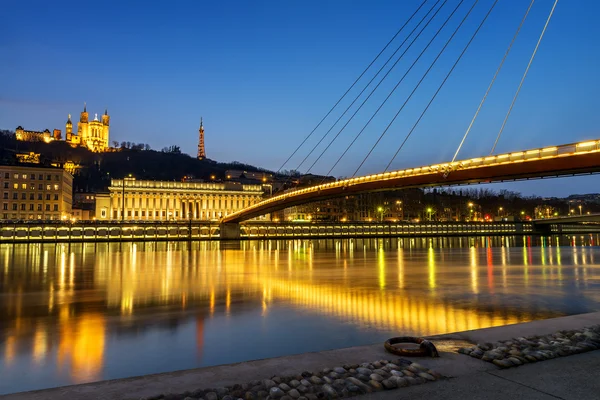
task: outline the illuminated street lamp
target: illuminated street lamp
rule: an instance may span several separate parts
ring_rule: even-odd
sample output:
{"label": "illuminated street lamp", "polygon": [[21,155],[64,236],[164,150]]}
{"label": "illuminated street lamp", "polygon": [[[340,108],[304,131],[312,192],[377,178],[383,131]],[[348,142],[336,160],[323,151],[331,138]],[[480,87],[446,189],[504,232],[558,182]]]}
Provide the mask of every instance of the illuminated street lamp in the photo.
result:
{"label": "illuminated street lamp", "polygon": [[578,208],[579,208],[580,216],[582,215],[582,205],[579,205]]}
{"label": "illuminated street lamp", "polygon": [[377,209],[377,210],[380,214],[380,222],[384,221],[383,220],[383,211],[384,211],[383,207],[379,206]]}
{"label": "illuminated street lamp", "polygon": [[498,212],[498,216],[501,217],[502,215],[503,207],[499,207]]}
{"label": "illuminated street lamp", "polygon": [[428,220],[431,221],[431,219],[432,211],[433,211],[431,207],[428,207],[426,211],[427,211],[428,215]]}

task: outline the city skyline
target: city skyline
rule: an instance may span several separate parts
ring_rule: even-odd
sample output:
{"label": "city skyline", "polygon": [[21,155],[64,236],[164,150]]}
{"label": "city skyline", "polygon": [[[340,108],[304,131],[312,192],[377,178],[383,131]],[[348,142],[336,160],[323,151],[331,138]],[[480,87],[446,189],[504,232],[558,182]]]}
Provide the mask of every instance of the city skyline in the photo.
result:
{"label": "city skyline", "polygon": [[[100,24],[84,25],[72,18],[79,13],[92,12],[94,6],[64,4],[45,13],[13,3],[6,8],[13,17],[5,27],[7,33],[3,51],[9,61],[0,67],[0,74],[15,77],[0,84],[0,128],[14,130],[18,124],[33,130],[63,128],[67,114],[80,109],[85,100],[91,110],[111,108],[111,140],[149,143],[155,149],[176,144],[193,157],[198,145],[198,120],[201,114],[205,118],[206,142],[210,158],[221,161],[239,161],[276,170],[421,2],[408,0],[401,5],[381,1],[374,7],[364,1],[340,8],[340,2],[291,4],[262,2],[251,5],[239,2],[152,8],[146,7],[136,19],[136,7],[109,2]],[[593,113],[598,82],[594,75],[600,59],[592,50],[597,32],[592,16],[599,5],[584,1],[559,4],[498,148],[500,152],[553,145],[598,138],[598,116]],[[488,21],[393,167],[398,168],[425,165],[449,160],[453,154],[529,2],[500,2]],[[508,61],[459,159],[485,154],[490,148],[552,3],[548,1],[537,1]],[[388,139],[365,164],[360,174],[382,171],[396,145],[409,129],[432,93],[415,97],[415,107],[406,110],[410,116],[393,125]],[[350,176],[408,93],[402,93],[369,129],[367,139],[350,149],[349,158],[331,173],[335,176]],[[597,178],[570,178],[554,181],[501,186],[527,194],[554,195],[591,192],[582,188],[599,183]],[[325,174],[347,142],[328,155],[329,163],[318,163],[312,172]],[[59,17],[74,25],[52,26],[42,34],[41,21]],[[368,118],[368,114],[357,119],[345,133],[348,142]],[[468,29],[472,29],[490,2],[476,8]],[[18,22],[31,21],[31,30],[17,29]],[[307,149],[298,160],[294,159],[283,169],[295,169]],[[441,60],[448,66],[460,49],[456,45],[450,58]],[[435,91],[438,81],[425,82],[429,92]],[[457,36],[463,45],[470,34],[468,30]],[[101,57],[95,57],[93,42],[99,43]],[[76,61],[65,63],[69,54]],[[447,72],[440,66],[439,77]],[[406,68],[400,68],[393,80]],[[158,22],[163,29],[153,29]],[[332,18],[343,12],[343,18]]]}

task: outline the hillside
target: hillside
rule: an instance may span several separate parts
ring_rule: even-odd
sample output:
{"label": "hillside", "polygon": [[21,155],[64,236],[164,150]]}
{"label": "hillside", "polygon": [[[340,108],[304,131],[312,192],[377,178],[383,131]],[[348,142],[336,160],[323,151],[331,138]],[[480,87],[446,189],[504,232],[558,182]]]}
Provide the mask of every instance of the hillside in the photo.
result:
{"label": "hillside", "polygon": [[119,178],[131,174],[138,179],[167,180],[180,180],[185,176],[190,176],[196,179],[211,180],[226,180],[225,171],[232,169],[271,174],[275,173],[257,167],[237,162],[222,163],[207,159],[199,160],[186,154],[180,153],[176,145],[162,151],[148,150],[142,150],[138,148],[121,148],[116,151],[104,153],[94,153],[83,147],[73,148],[64,141],[44,142],[27,142],[17,141],[12,131],[0,131],[0,163],[7,164],[17,163],[15,154],[33,152],[41,154],[40,160],[43,164],[60,163],[71,161],[82,166],[81,171],[75,176],[74,185],[74,191],[99,191],[107,187],[111,178]]}

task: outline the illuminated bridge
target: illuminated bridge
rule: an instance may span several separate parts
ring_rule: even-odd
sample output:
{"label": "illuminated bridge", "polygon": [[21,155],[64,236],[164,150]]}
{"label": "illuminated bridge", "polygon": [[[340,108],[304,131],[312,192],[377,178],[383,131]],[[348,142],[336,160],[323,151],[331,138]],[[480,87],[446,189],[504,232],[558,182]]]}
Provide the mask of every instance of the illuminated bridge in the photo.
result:
{"label": "illuminated bridge", "polygon": [[[294,170],[298,172],[308,159],[316,159],[304,172],[308,174],[320,159],[329,164],[331,154],[324,156],[338,138],[347,139],[347,145],[338,141],[335,147],[344,149],[324,176],[329,176],[344,157],[357,167],[351,178],[288,191],[226,216],[221,221],[220,238],[235,239],[241,236],[240,222],[290,207],[331,198],[373,192],[412,188],[474,184],[587,174],[600,172],[600,141],[596,140],[501,154],[495,151],[556,7],[557,0],[547,11],[547,16],[500,127],[488,156],[457,160],[459,153],[478,117],[526,20],[534,2],[523,8],[524,15],[473,116],[450,162],[391,171],[397,156],[411,137],[464,56],[492,12],[497,2],[491,2],[487,12],[472,13],[478,2],[467,5],[460,1],[447,16],[437,18],[438,13],[446,5],[424,1],[415,12],[287,159],[280,170],[295,156],[303,156],[299,151],[305,144],[309,147],[312,142],[307,142],[322,124],[331,125]],[[433,94],[425,89],[420,100],[430,99],[403,136],[400,129],[394,133],[395,152],[383,139],[425,80],[438,89]],[[376,155],[379,163],[388,153],[392,155],[383,172],[360,177],[359,172],[369,158]],[[448,71],[435,76],[428,76],[442,57],[455,61],[436,68]],[[370,142],[363,159],[349,149]],[[340,136],[352,122],[360,125],[355,135]],[[389,117],[378,114],[391,98],[395,113],[389,112]],[[450,44],[457,37],[462,36],[471,38],[456,50]],[[370,124],[375,118],[388,118],[381,130]],[[429,65],[420,59],[427,53],[431,56]],[[373,140],[357,141],[366,132]],[[420,75],[420,79],[404,80],[410,74]],[[340,105],[345,96],[350,103],[346,108]],[[398,79],[396,83],[385,81],[389,76]],[[407,91],[400,94],[394,92],[401,86]],[[384,94],[384,83],[393,87]],[[353,119],[362,109],[364,114],[357,120]],[[430,40],[418,41],[422,33]],[[430,46],[435,42],[445,42],[443,46]],[[412,70],[417,64],[424,72]],[[363,110],[363,106],[370,101],[372,106]],[[333,137],[328,141],[324,140],[331,132]],[[469,18],[475,25],[464,24]],[[385,63],[385,56],[395,48]],[[460,84],[466,86],[471,81],[465,80]],[[453,135],[449,129],[443,136]],[[382,96],[372,96],[377,90]],[[397,67],[405,72],[392,71]],[[461,98],[461,92],[452,94]],[[484,132],[491,132],[487,126]]]}
{"label": "illuminated bridge", "polygon": [[240,229],[235,226],[243,221],[293,206],[331,198],[370,192],[410,188],[472,184],[533,179],[595,173],[600,172],[600,141],[596,140],[572,144],[528,150],[446,163],[394,171],[342,180],[290,191],[270,198],[223,218],[220,237],[233,233],[233,238]]}

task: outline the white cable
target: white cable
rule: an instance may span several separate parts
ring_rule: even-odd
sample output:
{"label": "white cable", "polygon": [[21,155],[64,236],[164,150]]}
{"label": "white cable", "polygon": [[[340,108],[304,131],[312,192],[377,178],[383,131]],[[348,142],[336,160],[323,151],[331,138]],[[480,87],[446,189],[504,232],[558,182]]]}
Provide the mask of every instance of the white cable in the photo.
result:
{"label": "white cable", "polygon": [[516,101],[524,81],[526,77],[537,51],[549,23],[559,0],[555,0],[555,1],[536,45],[520,83],[502,125],[495,142],[490,153],[492,155],[503,131]]}

